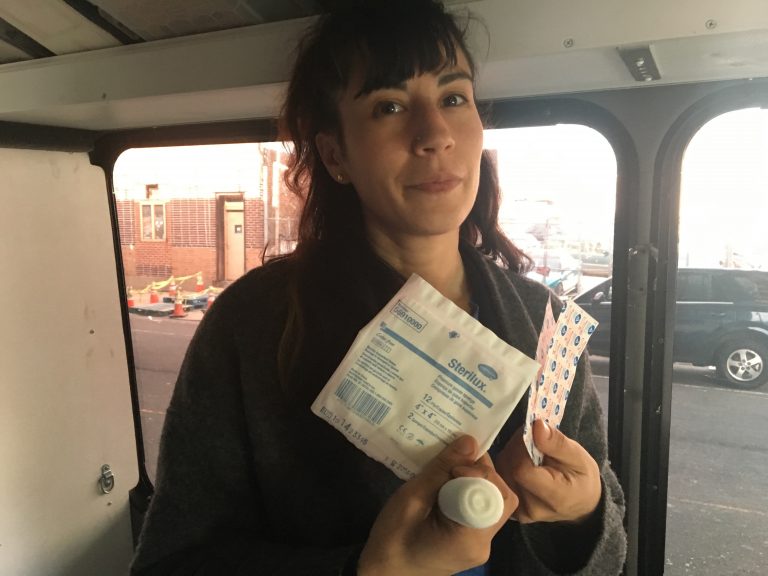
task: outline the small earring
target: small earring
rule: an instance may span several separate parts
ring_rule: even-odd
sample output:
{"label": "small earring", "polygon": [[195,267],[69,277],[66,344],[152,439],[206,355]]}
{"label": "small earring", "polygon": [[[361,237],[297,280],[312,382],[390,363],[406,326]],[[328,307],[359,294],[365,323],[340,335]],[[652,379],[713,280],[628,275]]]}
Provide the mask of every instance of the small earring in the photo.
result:
{"label": "small earring", "polygon": [[344,178],[342,174],[337,174],[336,176],[336,180],[341,183],[344,181]]}

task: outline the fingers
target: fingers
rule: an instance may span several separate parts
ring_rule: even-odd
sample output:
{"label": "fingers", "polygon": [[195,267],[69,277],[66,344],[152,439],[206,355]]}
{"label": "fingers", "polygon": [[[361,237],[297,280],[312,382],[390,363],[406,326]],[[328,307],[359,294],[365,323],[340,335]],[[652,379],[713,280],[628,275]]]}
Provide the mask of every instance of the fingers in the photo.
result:
{"label": "fingers", "polygon": [[452,477],[475,477],[489,479],[489,477],[495,470],[493,463],[490,457],[487,453],[483,453],[475,462],[470,465],[463,465],[455,466],[451,471]]}
{"label": "fingers", "polygon": [[[489,556],[493,537],[509,518],[517,505],[518,499],[497,473],[489,456],[485,454],[478,457],[478,444],[473,438],[466,436],[456,440],[425,466],[422,472],[404,484],[392,495],[378,515],[359,559],[360,572],[419,575],[453,574],[484,563]],[[504,512],[497,523],[487,528],[471,528],[450,520],[441,513],[436,505],[440,488],[449,480],[455,477],[457,472],[464,472],[468,475],[486,478],[498,487],[504,501]]]}
{"label": "fingers", "polygon": [[466,435],[458,438],[441,451],[425,468],[422,474],[426,473],[430,475],[446,475],[450,477],[451,470],[457,466],[466,465],[471,465],[475,460],[478,450],[478,445],[476,440],[471,436]]}
{"label": "fingers", "polygon": [[434,500],[434,496],[443,484],[455,476],[451,475],[453,469],[460,466],[470,466],[474,463],[478,447],[476,440],[470,436],[463,436],[455,440],[441,451],[436,457],[431,460],[412,482],[408,483],[410,489],[423,495],[429,499]]}
{"label": "fingers", "polygon": [[584,463],[584,449],[577,443],[566,436],[557,428],[548,425],[541,419],[534,421],[532,427],[534,442],[537,448],[547,457],[575,471],[583,471]]}
{"label": "fingers", "polygon": [[543,466],[534,466],[527,452],[520,434],[516,433],[497,458],[497,469],[504,480],[517,495],[520,501],[514,517],[523,522],[566,520],[577,520],[593,511],[599,501],[601,490],[599,467],[589,453],[578,443],[568,438],[558,430],[539,421],[534,423],[533,430],[535,444],[545,456]]}
{"label": "fingers", "polygon": [[497,472],[491,458],[487,453],[477,456],[479,446],[472,436],[462,436],[446,447],[413,479],[401,488],[402,495],[408,504],[404,509],[413,518],[427,515],[434,505],[440,488],[450,479],[458,477],[475,477],[487,479],[498,488],[504,501],[504,513],[497,527],[504,523],[518,507],[519,500],[517,495]]}
{"label": "fingers", "polygon": [[550,503],[527,491],[520,500],[519,504],[512,517],[523,524],[537,522],[557,520],[557,512]]}
{"label": "fingers", "polygon": [[469,466],[464,465],[455,467],[452,471],[453,478],[462,477],[484,478],[494,484],[499,490],[502,496],[504,503],[504,511],[500,520],[497,526],[503,524],[513,513],[517,509],[519,501],[517,496],[495,469],[494,464],[487,452],[481,455],[473,465]]}

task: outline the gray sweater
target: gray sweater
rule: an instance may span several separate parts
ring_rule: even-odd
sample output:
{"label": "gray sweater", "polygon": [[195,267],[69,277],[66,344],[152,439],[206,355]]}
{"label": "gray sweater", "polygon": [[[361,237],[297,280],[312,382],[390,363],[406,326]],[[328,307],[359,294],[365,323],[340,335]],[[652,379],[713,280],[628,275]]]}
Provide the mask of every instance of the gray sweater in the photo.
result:
{"label": "gray sweater", "polygon": [[[381,506],[402,482],[382,465],[368,458],[333,428],[310,412],[309,406],[361,328],[393,294],[392,270],[366,251],[342,263],[338,256],[327,254],[316,259],[316,281],[305,288],[318,291],[317,303],[303,312],[307,330],[291,380],[296,389],[279,383],[276,355],[290,305],[286,290],[294,268],[290,258],[254,269],[224,291],[202,321],[188,349],[165,420],[154,495],[146,517],[132,568],[132,575],[278,575],[338,576],[364,543]],[[607,460],[606,436],[587,358],[583,355],[560,429],[587,449],[600,466],[604,493],[597,510],[584,525],[509,522],[494,539],[490,563],[492,575],[620,574],[627,546],[622,522],[624,511],[622,490]],[[472,248],[462,246],[462,254],[481,322],[514,347],[533,357],[549,291],[539,284],[501,268]],[[491,450],[492,456],[522,423],[527,405],[522,399]]]}

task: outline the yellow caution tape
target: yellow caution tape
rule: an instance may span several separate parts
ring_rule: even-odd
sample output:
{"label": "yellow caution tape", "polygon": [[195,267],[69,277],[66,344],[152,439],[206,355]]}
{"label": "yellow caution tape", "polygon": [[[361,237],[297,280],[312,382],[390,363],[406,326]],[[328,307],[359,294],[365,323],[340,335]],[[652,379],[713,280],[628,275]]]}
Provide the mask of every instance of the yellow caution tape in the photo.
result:
{"label": "yellow caution tape", "polygon": [[196,278],[198,275],[202,275],[202,272],[198,272],[187,276],[177,277],[172,276],[166,280],[152,282],[145,287],[139,290],[133,290],[129,288],[129,293],[140,294],[144,294],[153,291],[161,291],[174,283],[179,287],[184,282],[192,278]]}

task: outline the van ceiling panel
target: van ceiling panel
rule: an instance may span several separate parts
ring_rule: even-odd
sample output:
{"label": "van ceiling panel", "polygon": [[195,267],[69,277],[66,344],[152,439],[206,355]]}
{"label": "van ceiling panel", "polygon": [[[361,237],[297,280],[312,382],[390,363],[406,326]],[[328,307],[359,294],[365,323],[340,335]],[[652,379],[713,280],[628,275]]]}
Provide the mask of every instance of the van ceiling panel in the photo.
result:
{"label": "van ceiling panel", "polygon": [[[645,83],[635,80],[624,64],[617,48],[582,50],[541,55],[532,57],[490,60],[481,66],[478,94],[483,99],[504,98],[568,92],[579,92],[620,88],[755,78],[768,77],[768,30],[703,37],[681,38],[658,41],[651,44],[661,76],[661,80]],[[510,93],[509,78],[520,79]]]}
{"label": "van ceiling panel", "polygon": [[312,0],[167,0],[160,2],[153,0],[92,0],[92,3],[147,41],[156,40],[265,23],[302,17],[320,13],[319,3]]}
{"label": "van ceiling panel", "polygon": [[60,0],[3,0],[0,4],[0,17],[26,35],[55,54],[67,54],[121,45],[115,38],[83,17],[76,11]]}
{"label": "van ceiling panel", "polygon": [[[304,15],[317,13],[334,0],[41,0],[0,0],[0,18],[4,17],[43,46],[80,53],[30,60],[17,50],[0,47],[0,120],[102,130],[191,122],[213,122],[275,115],[279,102],[277,87],[286,81],[296,40],[311,19]],[[461,13],[464,3],[485,25],[471,28],[471,42],[480,63],[478,96],[483,99],[544,95],[640,86],[768,77],[768,0],[646,0],[642,2],[617,2],[613,0],[450,0],[446,3]],[[638,45],[652,47],[662,78],[644,84],[634,79],[617,50]],[[87,47],[96,36],[113,46],[117,43],[114,26],[127,32],[119,46],[103,50]]]}
{"label": "van ceiling panel", "polygon": [[28,60],[34,58],[23,51],[12,45],[0,39],[0,65],[7,63]]}

